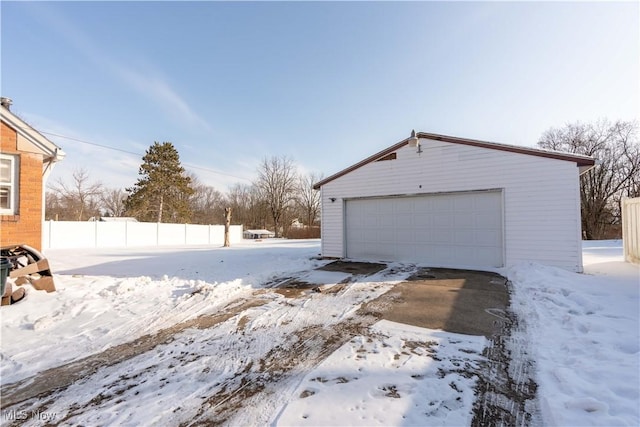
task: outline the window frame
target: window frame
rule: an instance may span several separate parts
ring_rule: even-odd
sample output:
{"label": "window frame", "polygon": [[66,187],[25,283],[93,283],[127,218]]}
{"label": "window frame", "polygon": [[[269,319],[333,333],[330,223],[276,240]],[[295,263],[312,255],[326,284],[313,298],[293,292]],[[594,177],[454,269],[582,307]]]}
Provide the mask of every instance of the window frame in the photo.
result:
{"label": "window frame", "polygon": [[19,191],[19,155],[15,154],[0,153],[0,159],[10,161],[10,182],[6,183],[0,181],[0,187],[9,187],[9,208],[4,208],[0,207],[0,215],[17,215],[18,211]]}

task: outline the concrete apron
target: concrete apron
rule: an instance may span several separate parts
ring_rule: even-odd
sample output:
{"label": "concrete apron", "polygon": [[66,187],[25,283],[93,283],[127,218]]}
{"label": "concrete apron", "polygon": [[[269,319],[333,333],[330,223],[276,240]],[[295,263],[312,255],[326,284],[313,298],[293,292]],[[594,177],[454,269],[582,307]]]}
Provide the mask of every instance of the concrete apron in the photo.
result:
{"label": "concrete apron", "polygon": [[404,282],[397,285],[388,293],[380,297],[381,302],[389,302],[381,314],[384,319],[396,322],[433,329],[439,329],[449,332],[490,337],[500,329],[504,313],[509,304],[509,297],[505,278],[495,273],[477,271],[431,268],[424,268]]}

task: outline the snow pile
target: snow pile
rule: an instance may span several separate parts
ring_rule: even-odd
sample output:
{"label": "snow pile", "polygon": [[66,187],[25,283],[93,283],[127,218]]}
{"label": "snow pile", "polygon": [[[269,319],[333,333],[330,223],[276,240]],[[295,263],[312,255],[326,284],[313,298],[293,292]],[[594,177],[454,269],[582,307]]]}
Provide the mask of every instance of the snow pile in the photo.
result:
{"label": "snow pile", "polygon": [[337,350],[319,366],[307,375],[293,394],[293,399],[277,418],[277,425],[313,426],[322,425],[422,425],[427,418],[430,425],[468,425],[471,420],[471,411],[474,400],[473,388],[476,381],[468,375],[478,368],[477,362],[486,343],[485,338],[447,333],[382,320],[372,327],[370,336],[357,336]]}
{"label": "snow pile", "polygon": [[[266,299],[264,305],[248,309],[214,327],[202,329],[188,329],[176,335],[174,340],[123,362],[102,368],[96,374],[76,382],[47,407],[47,412],[72,419],[76,425],[179,425],[186,422],[207,423],[207,417],[220,412],[223,406],[211,406],[210,399],[227,396],[217,404],[221,405],[231,399],[238,398],[243,402],[251,396],[247,389],[257,385],[268,389],[278,375],[290,369],[298,370],[311,369],[314,362],[308,360],[316,344],[316,334],[351,317],[361,302],[375,298],[390,288],[393,284],[382,282],[361,282],[352,284],[349,291],[339,297],[321,294],[312,294],[307,298],[289,299],[268,291],[261,295]],[[266,425],[273,416],[268,410],[285,404],[290,394],[279,389],[266,398],[248,405],[234,414],[225,414],[234,417],[230,425]],[[307,342],[311,343],[308,348],[302,350],[305,359],[295,358],[299,347]],[[287,365],[292,357],[296,367]],[[325,279],[333,274],[324,272]]]}
{"label": "snow pile", "polygon": [[292,242],[248,242],[229,248],[198,247],[123,249],[48,250],[46,254],[51,264],[57,291],[49,294],[26,285],[27,298],[14,306],[3,307],[0,313],[2,342],[0,375],[4,384],[15,382],[43,370],[129,341],[199,315],[217,312],[232,300],[251,295],[253,290],[278,275],[310,269],[319,264],[311,258],[318,254],[318,240]]}
{"label": "snow pile", "polygon": [[508,275],[513,284],[512,308],[524,324],[537,368],[538,393],[544,425],[640,425],[639,409],[640,359],[639,302],[640,275],[638,267],[622,261],[621,241],[585,242],[585,274],[575,274],[560,269],[534,264],[521,264],[511,269]]}

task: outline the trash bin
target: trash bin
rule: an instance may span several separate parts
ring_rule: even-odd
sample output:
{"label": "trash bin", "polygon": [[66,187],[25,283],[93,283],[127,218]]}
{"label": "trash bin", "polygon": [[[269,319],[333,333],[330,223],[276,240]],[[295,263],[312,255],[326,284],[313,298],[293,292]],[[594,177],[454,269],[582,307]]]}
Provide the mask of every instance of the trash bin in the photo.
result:
{"label": "trash bin", "polygon": [[1,286],[0,293],[0,297],[4,295],[6,283],[6,280],[9,275],[9,272],[11,268],[11,264],[9,260],[5,257],[1,257],[0,260],[0,280]]}

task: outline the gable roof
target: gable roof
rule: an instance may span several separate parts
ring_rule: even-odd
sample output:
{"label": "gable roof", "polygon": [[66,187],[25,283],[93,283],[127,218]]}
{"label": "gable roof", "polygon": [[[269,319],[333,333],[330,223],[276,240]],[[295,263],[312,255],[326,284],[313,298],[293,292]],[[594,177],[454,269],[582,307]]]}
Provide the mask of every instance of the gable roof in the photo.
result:
{"label": "gable roof", "polygon": [[[418,132],[416,136],[421,139],[426,139],[458,144],[510,152],[567,161],[575,162],[577,166],[581,168],[581,173],[585,172],[595,165],[595,159],[588,156],[548,150],[519,146],[477,140],[423,132]],[[313,188],[317,190],[322,186],[365,165],[392,153],[408,144],[411,138],[411,136],[367,158],[314,184]]]}
{"label": "gable roof", "polygon": [[20,135],[42,152],[45,158],[45,162],[56,162],[62,160],[66,154],[59,147],[44,136],[19,117],[13,113],[2,104],[0,107],[0,119],[16,131]]}

